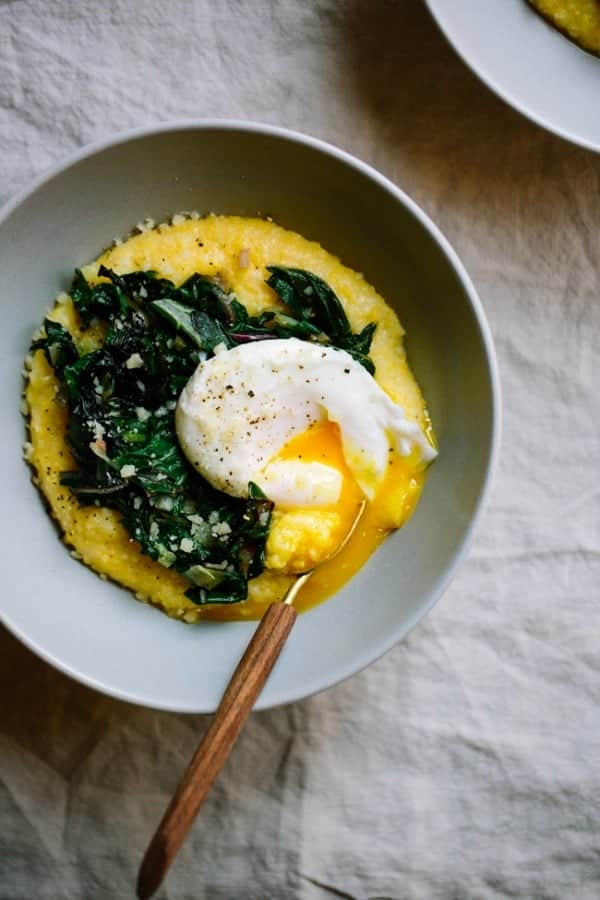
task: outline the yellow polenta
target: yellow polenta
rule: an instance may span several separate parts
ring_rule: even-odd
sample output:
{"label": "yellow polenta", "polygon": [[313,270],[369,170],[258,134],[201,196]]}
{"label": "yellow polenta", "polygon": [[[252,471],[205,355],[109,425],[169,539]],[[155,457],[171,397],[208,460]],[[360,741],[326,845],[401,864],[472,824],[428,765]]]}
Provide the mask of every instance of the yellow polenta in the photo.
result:
{"label": "yellow polenta", "polygon": [[[317,244],[261,219],[217,216],[202,218],[176,216],[172,223],[147,229],[112,248],[82,270],[88,280],[95,281],[100,263],[119,273],[150,269],[178,285],[194,273],[219,277],[236,293],[252,315],[281,304],[265,282],[267,264],[309,269],[328,283],[342,300],[353,331],[358,332],[370,322],[378,323],[370,354],[376,366],[376,379],[385,391],[427,430],[429,425],[421,393],[408,367],[402,343],[403,331],[394,312],[366,281]],[[76,467],[65,440],[67,410],[60,404],[58,380],[41,350],[32,357],[26,396],[30,414],[30,444],[27,457],[35,470],[36,479],[74,555],[103,576],[108,577],[132,590],[138,598],[159,606],[171,616],[190,622],[203,618],[256,618],[267,604],[281,596],[290,582],[290,577],[267,569],[250,583],[248,601],[227,606],[199,607],[186,597],[187,579],[144,555],[123,526],[116,511],[100,507],[81,505],[59,481],[61,472]],[[324,565],[299,600],[300,609],[324,599],[358,569],[387,531],[402,524],[416,503],[423,480],[422,468],[411,459],[397,461],[382,490],[363,518],[358,533],[340,557]],[[275,511],[267,549],[267,566],[281,567],[299,547],[328,540],[328,518],[324,515],[318,535],[310,515]],[[80,349],[87,352],[100,344],[103,336],[98,329],[81,330],[71,299],[63,295],[49,316],[64,325],[73,335]]]}
{"label": "yellow polenta", "polygon": [[600,0],[529,0],[532,6],[538,10],[544,17],[556,27],[585,49],[600,56]]}

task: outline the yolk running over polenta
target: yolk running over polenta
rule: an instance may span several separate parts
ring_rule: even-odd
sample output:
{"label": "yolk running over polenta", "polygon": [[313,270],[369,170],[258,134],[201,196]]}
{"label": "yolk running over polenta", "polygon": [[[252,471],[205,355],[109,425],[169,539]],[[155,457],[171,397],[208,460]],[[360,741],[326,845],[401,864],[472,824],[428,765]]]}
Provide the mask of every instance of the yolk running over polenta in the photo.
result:
{"label": "yolk running over polenta", "polygon": [[[197,605],[185,595],[190,581],[143,554],[122,523],[117,512],[104,507],[82,505],[60,482],[60,473],[77,467],[66,442],[67,412],[59,393],[59,382],[41,349],[33,355],[26,397],[30,413],[30,446],[28,456],[38,484],[74,555],[99,573],[129,588],[140,599],[158,606],[171,616],[191,623],[202,619],[258,619],[270,603],[282,596],[294,578],[285,572],[299,572],[334,553],[351,526],[363,496],[344,457],[340,429],[331,421],[318,422],[288,441],[279,452],[278,459],[324,464],[340,472],[342,489],[336,502],[326,506],[274,507],[266,550],[266,569],[249,583],[248,600],[226,605]],[[312,271],[330,285],[341,300],[354,333],[373,322],[377,325],[369,354],[376,367],[375,381],[433,441],[431,427],[422,395],[407,363],[402,341],[403,332],[395,313],[366,281],[317,244],[267,221],[239,217],[209,216],[176,220],[136,235],[109,250],[82,271],[88,280],[97,282],[100,263],[120,274],[149,269],[179,285],[194,273],[219,278],[241,299],[251,315],[282,307],[273,291],[265,283],[268,265],[274,264]],[[390,446],[388,467],[382,484],[367,505],[354,534],[339,554],[321,564],[297,597],[296,608],[306,610],[332,595],[359,570],[387,534],[405,523],[417,503],[426,472],[418,452],[403,456]],[[63,294],[48,317],[69,329],[80,351],[88,352],[103,343],[102,327],[82,329],[71,299]]]}

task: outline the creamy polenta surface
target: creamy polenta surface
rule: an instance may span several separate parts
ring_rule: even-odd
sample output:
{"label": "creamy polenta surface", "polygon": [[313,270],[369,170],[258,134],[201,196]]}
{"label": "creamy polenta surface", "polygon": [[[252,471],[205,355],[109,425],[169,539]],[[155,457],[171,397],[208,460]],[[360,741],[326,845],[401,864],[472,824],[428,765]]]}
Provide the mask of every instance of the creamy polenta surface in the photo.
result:
{"label": "creamy polenta surface", "polygon": [[[77,468],[66,439],[68,414],[57,378],[43,351],[38,349],[30,359],[26,395],[30,430],[27,457],[34,470],[36,480],[72,554],[103,576],[129,588],[137,598],[158,606],[170,616],[192,623],[205,618],[230,619],[259,618],[268,604],[281,597],[297,572],[333,553],[351,522],[361,495],[348,473],[338,429],[332,422],[318,424],[293,439],[282,451],[281,457],[326,462],[344,473],[344,489],[337,505],[329,507],[298,509],[274,508],[266,550],[266,569],[249,582],[248,600],[226,605],[197,605],[185,593],[191,584],[185,577],[143,554],[113,509],[81,503],[60,481],[61,472]],[[267,266],[274,265],[308,270],[327,282],[341,301],[354,333],[375,322],[376,326],[370,351],[377,383],[433,441],[429,420],[421,392],[409,368],[402,342],[403,330],[394,312],[364,279],[318,245],[267,220],[212,215],[207,217],[177,216],[170,223],[140,228],[138,234],[118,243],[81,271],[88,281],[97,283],[101,264],[119,274],[151,270],[179,285],[195,273],[218,279],[243,302],[250,316],[283,307],[275,293],[266,283]],[[298,596],[296,607],[304,610],[331,595],[358,570],[388,532],[401,526],[413,511],[423,484],[425,467],[415,453],[403,456],[392,452],[383,485],[369,503],[348,545],[332,561],[323,563]],[[87,352],[101,345],[105,334],[100,324],[83,329],[71,297],[62,294],[48,317],[70,331],[80,352]]]}
{"label": "creamy polenta surface", "polygon": [[595,54],[600,56],[600,0],[529,0],[530,4],[544,16],[548,21],[583,48]]}

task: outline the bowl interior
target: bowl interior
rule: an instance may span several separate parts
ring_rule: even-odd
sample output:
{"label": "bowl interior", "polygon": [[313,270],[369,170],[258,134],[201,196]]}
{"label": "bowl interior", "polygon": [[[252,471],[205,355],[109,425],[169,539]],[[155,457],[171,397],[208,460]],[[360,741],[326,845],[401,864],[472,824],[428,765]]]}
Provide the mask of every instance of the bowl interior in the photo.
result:
{"label": "bowl interior", "polygon": [[343,156],[278,132],[212,125],[204,128],[188,126],[134,136],[79,159],[30,192],[0,223],[0,265],[4,289],[1,367],[5,386],[1,396],[3,497],[7,513],[2,522],[6,580],[0,610],[6,625],[47,660],[90,685],[131,701],[174,710],[212,711],[255,625],[249,622],[185,626],[133,600],[128,592],[102,580],[72,559],[58,539],[20,456],[25,431],[19,411],[21,365],[31,336],[58,291],[68,286],[74,267],[95,257],[114,236],[125,234],[146,215],[159,221],[180,210],[272,216],[276,222],[319,242],[365,276],[397,310],[407,330],[409,358],[429,404],[440,445],[440,457],[432,468],[418,510],[405,528],[392,536],[346,588],[327,602],[302,616],[260,701],[262,707],[293,700],[334,683],[373,660],[407,632],[438,597],[463,546],[484,488],[494,445],[495,389],[489,342],[458,265],[410,201],[402,201],[391,186]]}

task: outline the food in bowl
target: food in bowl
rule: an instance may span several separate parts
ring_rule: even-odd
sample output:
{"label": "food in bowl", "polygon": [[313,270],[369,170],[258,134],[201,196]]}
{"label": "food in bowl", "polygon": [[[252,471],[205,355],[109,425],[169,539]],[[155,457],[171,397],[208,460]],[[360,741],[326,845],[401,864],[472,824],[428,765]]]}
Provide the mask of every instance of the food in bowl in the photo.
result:
{"label": "food in bowl", "polygon": [[282,596],[297,573],[328,559],[344,537],[364,496],[368,502],[361,523],[340,555],[323,564],[298,596],[297,608],[304,609],[326,598],[353,575],[390,530],[402,526],[416,505],[428,464],[435,456],[433,432],[424,400],[406,361],[400,324],[394,312],[364,279],[316,244],[267,220],[226,216],[175,216],[170,223],[145,225],[76,274],[70,293],[60,296],[34,342],[26,392],[30,437],[26,453],[38,484],[73,554],[101,575],[113,579],[172,616],[191,623],[204,618],[257,618],[268,604]]}
{"label": "food in bowl", "polygon": [[553,25],[581,47],[595,54],[600,56],[600,2],[596,0],[528,0],[533,7]]}

